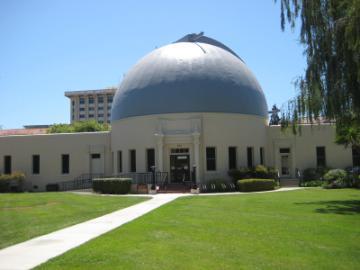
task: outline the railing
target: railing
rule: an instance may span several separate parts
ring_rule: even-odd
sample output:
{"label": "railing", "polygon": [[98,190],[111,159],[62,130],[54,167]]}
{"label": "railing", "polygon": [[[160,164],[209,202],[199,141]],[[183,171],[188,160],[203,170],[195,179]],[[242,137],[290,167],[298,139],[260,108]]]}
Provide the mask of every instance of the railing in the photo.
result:
{"label": "railing", "polygon": [[87,189],[91,189],[92,187],[92,180],[95,178],[100,178],[105,176],[102,174],[83,174],[77,177],[73,180],[61,182],[58,183],[59,187],[59,190],[63,191],[74,190]]}
{"label": "railing", "polygon": [[[73,180],[61,182],[57,183],[60,191],[76,190],[85,189],[92,189],[92,180],[95,178],[106,178],[105,174],[82,174]],[[153,172],[146,172],[144,173],[127,173],[110,176],[108,177],[131,178],[133,184],[153,184]],[[168,172],[155,172],[155,184],[162,187],[167,185],[168,181]]]}

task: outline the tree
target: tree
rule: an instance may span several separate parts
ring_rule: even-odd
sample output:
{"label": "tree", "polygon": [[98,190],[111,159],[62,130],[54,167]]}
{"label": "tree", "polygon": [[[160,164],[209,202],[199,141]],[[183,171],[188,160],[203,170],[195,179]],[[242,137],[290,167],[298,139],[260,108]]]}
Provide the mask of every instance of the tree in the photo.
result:
{"label": "tree", "polygon": [[280,0],[281,10],[281,26],[283,31],[287,23],[293,28],[297,23],[301,23],[300,41],[305,47],[304,53],[307,59],[307,67],[304,75],[300,76],[295,85],[298,91],[297,96],[289,102],[282,114],[282,123],[285,127],[290,125],[295,126],[305,118],[311,121],[321,119],[335,120],[337,137],[336,142],[346,146],[351,145],[360,149],[360,0]]}
{"label": "tree", "polygon": [[98,123],[97,121],[93,120],[89,120],[87,121],[83,121],[75,122],[71,124],[55,124],[50,127],[47,131],[49,133],[67,133],[86,132],[106,131],[110,130],[110,126],[107,124]]}

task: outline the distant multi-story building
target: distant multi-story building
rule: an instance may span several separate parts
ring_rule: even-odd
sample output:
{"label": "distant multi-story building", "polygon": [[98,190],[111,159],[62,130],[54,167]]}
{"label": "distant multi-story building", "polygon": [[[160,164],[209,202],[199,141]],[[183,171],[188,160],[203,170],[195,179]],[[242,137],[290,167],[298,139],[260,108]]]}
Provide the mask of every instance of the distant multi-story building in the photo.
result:
{"label": "distant multi-story building", "polygon": [[69,91],[65,92],[65,96],[70,99],[70,117],[71,123],[78,121],[91,120],[95,120],[101,123],[110,123],[111,117],[111,108],[114,95],[116,91],[116,88],[107,88],[105,89],[93,90],[73,91]]}

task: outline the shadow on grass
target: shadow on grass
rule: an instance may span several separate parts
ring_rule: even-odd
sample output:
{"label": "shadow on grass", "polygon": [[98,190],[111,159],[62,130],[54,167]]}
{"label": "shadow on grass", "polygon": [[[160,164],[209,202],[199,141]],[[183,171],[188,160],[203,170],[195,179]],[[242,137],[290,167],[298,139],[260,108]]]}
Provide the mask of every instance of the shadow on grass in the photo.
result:
{"label": "shadow on grass", "polygon": [[360,200],[334,200],[332,201],[319,201],[313,202],[297,203],[295,204],[302,205],[316,205],[323,206],[322,208],[318,208],[314,210],[318,213],[330,214],[329,213],[345,215],[349,215],[360,214]]}

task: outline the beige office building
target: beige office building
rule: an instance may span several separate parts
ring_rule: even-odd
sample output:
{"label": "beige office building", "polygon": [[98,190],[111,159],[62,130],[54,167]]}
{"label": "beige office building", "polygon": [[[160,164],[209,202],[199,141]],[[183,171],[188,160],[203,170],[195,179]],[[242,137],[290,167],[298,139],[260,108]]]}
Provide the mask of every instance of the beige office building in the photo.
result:
{"label": "beige office building", "polygon": [[[25,172],[29,190],[44,190],[47,184],[75,180],[87,175],[104,175],[135,174],[142,175],[155,166],[157,172],[166,173],[169,184],[195,180],[198,184],[214,179],[229,179],[228,171],[235,168],[250,167],[262,164],[276,168],[282,178],[294,178],[306,168],[324,167],[341,168],[360,165],[360,153],[350,148],[346,148],[335,144],[335,126],[327,122],[316,125],[303,124],[301,135],[296,136],[289,132],[282,132],[280,125],[269,125],[268,108],[264,94],[256,78],[237,54],[220,42],[205,36],[191,34],[175,42],[152,51],[138,62],[127,74],[116,91],[112,104],[111,117],[112,131],[91,133],[20,135],[0,134],[0,172],[7,173],[14,171]],[[65,93],[71,100],[71,116],[73,121],[92,118],[105,122],[109,120],[109,109],[115,89],[97,91],[69,92]]]}
{"label": "beige office building", "polygon": [[111,108],[114,95],[116,91],[116,88],[105,88],[107,89],[91,90],[73,91],[69,91],[65,92],[65,96],[70,99],[70,117],[71,123],[75,121],[94,120],[98,121],[100,123],[110,123],[111,115]]}

